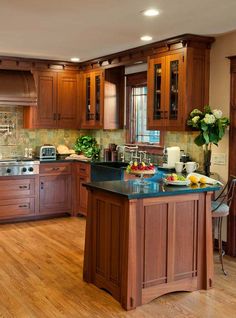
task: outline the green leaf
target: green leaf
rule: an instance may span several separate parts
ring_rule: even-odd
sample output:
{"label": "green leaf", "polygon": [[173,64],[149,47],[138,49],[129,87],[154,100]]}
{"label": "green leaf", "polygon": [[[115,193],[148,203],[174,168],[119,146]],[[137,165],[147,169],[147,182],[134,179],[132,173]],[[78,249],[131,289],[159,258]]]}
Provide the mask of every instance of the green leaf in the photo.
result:
{"label": "green leaf", "polygon": [[204,140],[205,138],[205,143],[208,144],[209,142],[209,135],[207,131],[204,131],[203,134]]}
{"label": "green leaf", "polygon": [[211,131],[209,135],[209,142],[211,142],[215,144],[218,144],[219,140],[220,140],[218,134],[213,131]]}
{"label": "green leaf", "polygon": [[201,124],[201,128],[203,131],[207,131],[208,130],[208,126],[202,119]]}
{"label": "green leaf", "polygon": [[197,146],[201,146],[205,144],[205,140],[201,132],[194,140],[194,141]]}

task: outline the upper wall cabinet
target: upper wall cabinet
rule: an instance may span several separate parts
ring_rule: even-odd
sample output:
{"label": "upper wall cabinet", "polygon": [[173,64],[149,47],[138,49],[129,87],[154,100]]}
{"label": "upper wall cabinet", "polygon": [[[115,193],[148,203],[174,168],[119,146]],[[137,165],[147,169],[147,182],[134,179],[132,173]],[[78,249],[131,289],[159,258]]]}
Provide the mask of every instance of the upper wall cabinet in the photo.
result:
{"label": "upper wall cabinet", "polygon": [[35,71],[35,77],[38,95],[38,107],[32,107],[24,108],[24,128],[61,128],[76,129],[79,125],[78,84],[78,74],[75,72],[71,72]]}
{"label": "upper wall cabinet", "polygon": [[81,120],[81,129],[117,129],[123,127],[124,105],[124,67],[117,67],[105,70],[102,69],[85,72],[83,75],[82,91]]}
{"label": "upper wall cabinet", "polygon": [[170,47],[168,51],[149,57],[148,62],[148,102],[147,113],[148,121],[147,125],[149,130],[163,130],[182,131],[187,129],[186,123],[189,113],[195,108],[202,108],[209,102],[209,51],[207,43],[197,42],[185,47],[181,44],[173,49]]}
{"label": "upper wall cabinet", "polygon": [[104,88],[104,75],[105,71],[103,70],[93,71],[83,73],[82,94],[82,103],[81,128],[86,129],[98,129],[103,128],[103,122]]}

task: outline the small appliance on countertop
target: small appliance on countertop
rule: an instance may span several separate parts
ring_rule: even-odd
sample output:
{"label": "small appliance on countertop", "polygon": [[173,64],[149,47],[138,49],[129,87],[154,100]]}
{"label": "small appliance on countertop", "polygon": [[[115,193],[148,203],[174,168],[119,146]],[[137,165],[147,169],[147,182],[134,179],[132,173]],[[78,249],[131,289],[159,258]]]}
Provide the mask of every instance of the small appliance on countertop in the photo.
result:
{"label": "small appliance on countertop", "polygon": [[47,144],[40,146],[36,147],[36,158],[39,158],[41,162],[42,161],[47,160],[49,161],[53,161],[56,160],[56,147],[52,145]]}
{"label": "small appliance on countertop", "polygon": [[175,168],[175,162],[179,162],[180,160],[180,147],[176,146],[174,147],[169,147],[165,148],[163,154],[164,152],[163,159],[163,168],[167,168],[170,169]]}

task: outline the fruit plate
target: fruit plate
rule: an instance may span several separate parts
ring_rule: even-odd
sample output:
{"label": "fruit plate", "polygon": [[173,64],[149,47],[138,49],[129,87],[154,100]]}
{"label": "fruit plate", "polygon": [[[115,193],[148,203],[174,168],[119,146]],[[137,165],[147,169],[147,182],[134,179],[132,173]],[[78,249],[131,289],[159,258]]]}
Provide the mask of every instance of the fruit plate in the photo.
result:
{"label": "fruit plate", "polygon": [[190,180],[181,181],[179,180],[174,181],[170,181],[166,179],[164,179],[164,183],[168,185],[186,186],[190,184]]}
{"label": "fruit plate", "polygon": [[132,174],[137,175],[153,175],[155,174],[155,170],[132,170],[128,173]]}

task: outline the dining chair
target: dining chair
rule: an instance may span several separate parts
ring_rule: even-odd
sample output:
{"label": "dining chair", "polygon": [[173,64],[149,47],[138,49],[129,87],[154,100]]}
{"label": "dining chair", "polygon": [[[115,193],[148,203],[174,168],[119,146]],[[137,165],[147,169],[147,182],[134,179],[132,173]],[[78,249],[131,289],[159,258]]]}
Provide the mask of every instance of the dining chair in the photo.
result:
{"label": "dining chair", "polygon": [[223,250],[222,245],[222,224],[223,218],[228,216],[229,215],[231,203],[234,196],[236,183],[236,177],[231,175],[228,181],[221,192],[220,193],[211,203],[212,214],[213,224],[213,241],[214,243],[215,226],[217,226],[217,234],[218,244],[219,254],[222,270],[224,274],[224,275],[228,275],[224,268],[223,257],[225,253]]}

